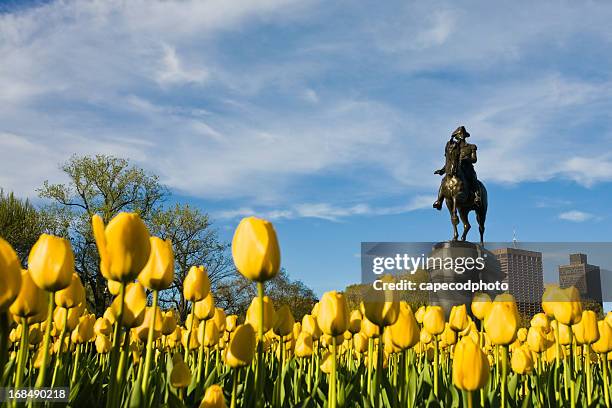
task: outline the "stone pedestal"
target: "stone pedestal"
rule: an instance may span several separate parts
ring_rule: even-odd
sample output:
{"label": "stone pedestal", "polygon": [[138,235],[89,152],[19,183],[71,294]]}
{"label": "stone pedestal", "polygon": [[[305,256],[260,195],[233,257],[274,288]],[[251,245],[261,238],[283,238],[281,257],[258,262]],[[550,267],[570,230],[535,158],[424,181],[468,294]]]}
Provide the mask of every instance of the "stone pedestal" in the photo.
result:
{"label": "stone pedestal", "polygon": [[[463,273],[457,273],[456,268],[451,269],[438,266],[427,268],[429,274],[430,282],[434,283],[467,282],[481,282],[494,283],[497,281],[502,281],[504,277],[499,262],[493,253],[489,251],[480,245],[468,242],[461,242],[448,241],[435,244],[431,252],[428,256],[430,258],[452,259],[456,261],[460,258],[470,258],[474,259],[481,258],[484,264],[484,269],[480,270],[473,269],[464,271]],[[430,304],[443,306],[448,319],[452,306],[462,304],[467,304],[469,313],[472,298],[474,293],[470,291],[439,291],[437,292],[429,292]],[[491,296],[492,300],[499,293],[499,291],[483,291]],[[454,265],[462,262],[460,261],[454,263]]]}

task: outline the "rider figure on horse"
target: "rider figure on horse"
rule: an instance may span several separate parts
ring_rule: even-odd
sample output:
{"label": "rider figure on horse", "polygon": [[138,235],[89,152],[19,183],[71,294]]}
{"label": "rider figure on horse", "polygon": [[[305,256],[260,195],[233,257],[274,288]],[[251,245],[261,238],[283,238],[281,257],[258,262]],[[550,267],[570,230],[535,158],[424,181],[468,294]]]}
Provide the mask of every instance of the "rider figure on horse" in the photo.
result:
{"label": "rider figure on horse", "polygon": [[[445,154],[452,148],[458,147],[460,150],[460,169],[463,174],[467,189],[474,194],[474,204],[477,208],[481,203],[479,183],[473,166],[477,159],[476,151],[478,146],[466,142],[466,138],[470,136],[464,126],[460,126],[452,133],[451,138],[447,143],[445,150]],[[441,184],[438,194],[437,200],[433,203],[433,207],[439,210],[442,208],[443,197]],[[435,171],[433,174],[444,175],[446,171],[445,166],[440,169]]]}

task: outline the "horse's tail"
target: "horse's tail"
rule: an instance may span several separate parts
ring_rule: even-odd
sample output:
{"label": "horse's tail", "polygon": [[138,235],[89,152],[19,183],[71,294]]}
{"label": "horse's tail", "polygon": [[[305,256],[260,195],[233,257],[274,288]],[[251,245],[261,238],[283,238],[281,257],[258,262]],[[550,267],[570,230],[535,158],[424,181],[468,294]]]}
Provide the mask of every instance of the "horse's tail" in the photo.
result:
{"label": "horse's tail", "polygon": [[488,206],[488,198],[487,191],[484,185],[481,181],[478,181],[479,185],[480,193],[480,200],[481,200],[480,204],[476,209],[476,215],[477,221],[479,225],[480,239],[481,244],[484,244],[484,235],[486,218]]}

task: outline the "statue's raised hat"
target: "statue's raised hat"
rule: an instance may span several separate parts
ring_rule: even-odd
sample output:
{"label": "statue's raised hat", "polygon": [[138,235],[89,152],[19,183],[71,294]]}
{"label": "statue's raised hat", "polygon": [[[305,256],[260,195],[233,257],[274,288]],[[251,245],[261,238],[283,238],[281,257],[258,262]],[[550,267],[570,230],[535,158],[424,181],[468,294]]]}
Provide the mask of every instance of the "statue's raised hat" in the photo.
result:
{"label": "statue's raised hat", "polygon": [[467,131],[464,126],[459,126],[452,134],[452,136],[457,136],[462,135],[466,138],[471,136],[470,135]]}

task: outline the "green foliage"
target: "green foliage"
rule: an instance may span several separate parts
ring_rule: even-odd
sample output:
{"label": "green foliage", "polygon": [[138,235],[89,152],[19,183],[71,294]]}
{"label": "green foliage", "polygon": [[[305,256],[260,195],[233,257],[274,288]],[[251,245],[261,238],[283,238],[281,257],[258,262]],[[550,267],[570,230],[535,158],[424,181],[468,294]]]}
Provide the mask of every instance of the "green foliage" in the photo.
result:
{"label": "green foliage", "polygon": [[9,242],[17,253],[24,266],[27,264],[27,258],[31,248],[42,233],[47,232],[57,235],[66,235],[67,227],[66,223],[58,215],[49,210],[41,210],[32,205],[27,199],[23,200],[15,197],[13,193],[6,194],[0,189],[0,236]]}
{"label": "green foliage", "polygon": [[235,271],[229,251],[229,244],[223,242],[219,239],[217,230],[213,228],[210,217],[198,209],[188,205],[176,204],[168,208],[160,208],[153,213],[149,224],[151,233],[164,239],[172,240],[175,259],[175,272],[173,285],[167,290],[161,292],[160,303],[161,307],[173,307],[178,311],[182,321],[187,317],[188,306],[183,296],[183,282],[190,267],[194,265],[205,265],[213,288],[217,287],[226,279],[235,275]]}
{"label": "green foliage", "polygon": [[[270,297],[273,301],[275,308],[285,305],[289,306],[296,321],[300,321],[304,315],[310,313],[314,305],[318,300],[313,291],[302,282],[298,280],[291,280],[288,275],[285,269],[281,269],[276,277],[266,283],[266,295]],[[236,314],[240,316],[244,316],[253,298],[258,295],[255,284],[241,275],[237,274],[235,278],[222,283],[218,287],[215,293],[215,298],[220,306],[224,308],[228,314]]]}

